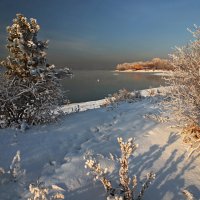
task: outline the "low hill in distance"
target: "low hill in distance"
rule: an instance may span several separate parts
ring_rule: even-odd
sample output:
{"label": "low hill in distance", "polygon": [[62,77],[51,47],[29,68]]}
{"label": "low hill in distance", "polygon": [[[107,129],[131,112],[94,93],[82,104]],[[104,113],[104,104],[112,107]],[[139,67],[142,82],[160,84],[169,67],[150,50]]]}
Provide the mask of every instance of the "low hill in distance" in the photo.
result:
{"label": "low hill in distance", "polygon": [[129,63],[118,64],[116,67],[116,70],[121,71],[131,70],[135,71],[144,70],[172,70],[173,68],[172,66],[167,59],[154,58],[150,61],[141,61]]}

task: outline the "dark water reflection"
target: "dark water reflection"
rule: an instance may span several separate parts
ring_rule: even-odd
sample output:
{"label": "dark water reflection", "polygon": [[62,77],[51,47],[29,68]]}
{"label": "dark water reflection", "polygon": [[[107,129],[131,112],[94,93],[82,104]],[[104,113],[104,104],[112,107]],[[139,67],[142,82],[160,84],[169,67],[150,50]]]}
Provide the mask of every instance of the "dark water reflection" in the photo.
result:
{"label": "dark water reflection", "polygon": [[81,71],[83,70],[76,70],[72,73],[74,73],[74,77],[70,79],[68,78],[62,80],[63,90],[68,91],[67,95],[71,103],[72,102],[82,102],[101,99],[108,95],[118,91],[120,89],[125,88],[129,90],[135,90],[146,89],[150,87],[157,87],[164,84],[161,76],[153,75],[153,73],[125,73],[127,72],[121,73],[103,70],[90,70],[92,71],[87,70]]}

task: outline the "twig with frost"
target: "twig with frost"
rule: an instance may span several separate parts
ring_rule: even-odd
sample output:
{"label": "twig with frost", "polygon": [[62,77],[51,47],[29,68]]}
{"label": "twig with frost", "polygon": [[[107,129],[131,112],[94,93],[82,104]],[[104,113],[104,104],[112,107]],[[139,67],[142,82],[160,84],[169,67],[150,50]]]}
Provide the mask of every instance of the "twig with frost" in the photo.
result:
{"label": "twig with frost", "polygon": [[200,149],[200,127],[199,127],[195,125],[191,125],[186,127],[182,130],[181,134],[182,132],[183,138],[183,142],[187,144],[189,144],[189,146],[188,150],[189,154],[188,157],[190,157],[195,151],[199,151]]}
{"label": "twig with frost", "polygon": [[19,178],[20,177],[24,174],[24,170],[21,169],[21,162],[20,162],[21,160],[20,155],[20,151],[17,151],[16,155],[14,157],[10,166],[10,173],[14,181],[17,181]]}
{"label": "twig with frost", "polygon": [[117,138],[118,142],[120,146],[121,152],[121,158],[119,158],[120,165],[119,174],[120,184],[124,193],[125,200],[126,199],[131,199],[132,197],[132,193],[130,187],[129,189],[130,179],[128,173],[128,160],[130,156],[131,156],[138,146],[139,145],[134,144],[133,139],[131,138],[127,140],[129,141],[125,142],[124,143],[122,138]]}
{"label": "twig with frost", "polygon": [[20,155],[20,151],[17,151],[16,155],[14,157],[10,166],[9,170],[4,169],[0,167],[0,185],[3,185],[7,183],[14,182],[16,184],[14,188],[23,189],[25,184],[24,180],[25,174],[25,170],[21,168],[21,162]]}
{"label": "twig with frost", "polygon": [[44,182],[37,180],[36,183],[33,183],[29,185],[30,198],[29,196],[28,200],[60,200],[64,199],[64,195],[60,192],[65,190],[56,185],[54,185],[47,187]]}
{"label": "twig with frost", "polygon": [[[85,168],[89,168],[91,171],[92,175],[93,175],[95,180],[100,180],[104,187],[108,194],[109,193],[112,191],[112,187],[111,183],[105,176],[105,175],[107,172],[107,168],[103,169],[101,167],[100,163],[97,163],[95,159],[89,159],[91,160],[86,160],[85,164]],[[88,174],[89,176],[89,173]]]}
{"label": "twig with frost", "polygon": [[5,171],[1,166],[0,169],[0,176],[5,173]]}
{"label": "twig with frost", "polygon": [[184,196],[186,199],[187,200],[195,200],[192,194],[193,193],[191,193],[186,189],[182,189],[182,192]]}
{"label": "twig with frost", "polygon": [[[105,175],[107,171],[107,169],[102,169],[101,165],[94,159],[90,159],[85,162],[85,167],[90,169],[91,172],[94,177],[95,180],[100,180],[106,190],[106,192],[107,200],[141,200],[144,195],[144,193],[151,183],[155,178],[155,174],[151,172],[147,174],[147,178],[141,189],[140,193],[138,195],[136,194],[137,188],[137,177],[133,175],[132,182],[129,176],[128,170],[129,163],[128,161],[130,156],[134,154],[132,153],[137,149],[138,145],[134,143],[134,141],[131,137],[127,142],[123,142],[123,138],[118,138],[118,142],[120,146],[121,153],[121,157],[118,160],[120,164],[119,175],[119,183],[120,181],[119,187],[115,188],[112,187],[111,181],[107,179]],[[113,158],[113,156],[110,157]]]}
{"label": "twig with frost", "polygon": [[155,178],[155,174],[152,172],[151,172],[147,174],[147,177],[145,182],[142,186],[142,188],[138,196],[137,200],[141,200],[144,195],[144,194],[146,190],[147,189],[148,189],[151,183]]}

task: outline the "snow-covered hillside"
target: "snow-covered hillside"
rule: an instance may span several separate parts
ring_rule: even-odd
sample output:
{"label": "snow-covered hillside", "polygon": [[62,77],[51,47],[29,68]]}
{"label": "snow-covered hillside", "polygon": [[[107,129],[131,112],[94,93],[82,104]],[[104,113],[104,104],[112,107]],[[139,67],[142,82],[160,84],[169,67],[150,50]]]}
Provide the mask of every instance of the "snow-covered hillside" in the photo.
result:
{"label": "snow-covered hillside", "polygon": [[[187,153],[176,128],[171,128],[169,124],[156,122],[143,117],[149,113],[156,113],[159,109],[153,105],[152,101],[154,98],[149,97],[133,103],[120,103],[118,107],[113,109],[101,108],[100,107],[104,100],[76,105],[71,105],[62,109],[68,112],[78,109],[85,112],[75,112],[65,116],[62,120],[54,124],[33,127],[25,132],[21,132],[9,129],[0,130],[0,166],[8,171],[12,160],[18,149],[21,153],[21,167],[26,170],[26,176],[19,182],[10,182],[5,180],[0,182],[0,199],[5,200],[15,200],[27,195],[29,184],[37,180],[38,177],[48,185],[56,184],[64,189],[65,199],[74,200],[100,200],[105,199],[105,192],[103,186],[98,182],[94,183],[91,176],[86,175],[88,171],[84,167],[84,157],[92,154],[96,155],[103,165],[108,168],[110,180],[117,185],[118,177],[118,165],[109,159],[109,152],[113,155],[119,155],[120,151],[117,141],[117,137],[122,137],[124,140],[134,136],[139,146],[130,162],[130,176],[137,175],[142,182],[147,172],[152,171],[156,173],[156,179],[145,194],[144,200],[175,200],[184,199],[180,190],[186,187],[192,192],[197,199],[200,197],[200,173],[199,169],[200,159],[195,153],[191,158],[187,159]],[[94,107],[95,109],[87,110]]]}

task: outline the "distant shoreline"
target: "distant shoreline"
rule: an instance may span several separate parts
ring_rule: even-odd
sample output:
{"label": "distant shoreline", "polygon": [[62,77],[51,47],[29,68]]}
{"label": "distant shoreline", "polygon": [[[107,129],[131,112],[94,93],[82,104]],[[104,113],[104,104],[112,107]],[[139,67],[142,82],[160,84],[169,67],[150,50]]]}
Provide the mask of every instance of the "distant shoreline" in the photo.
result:
{"label": "distant shoreline", "polygon": [[160,75],[160,76],[164,75],[165,76],[169,76],[170,71],[164,70],[134,70],[128,69],[130,70],[114,70],[114,72],[127,73],[154,73],[156,75]]}
{"label": "distant shoreline", "polygon": [[164,73],[168,72],[166,73],[170,72],[166,70],[135,70],[129,69],[127,70],[113,70],[116,72],[140,72],[153,73],[151,72],[155,73],[153,72],[158,73]]}

